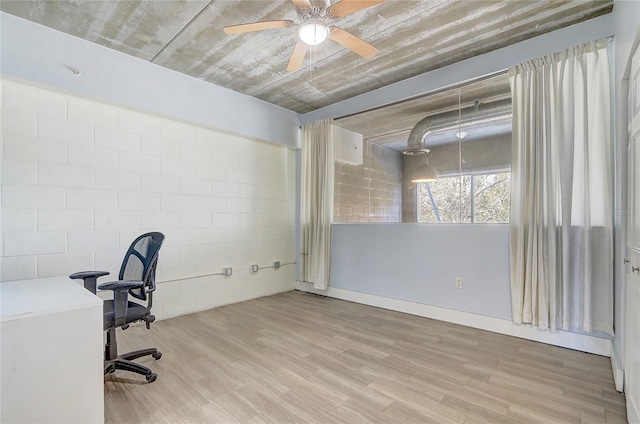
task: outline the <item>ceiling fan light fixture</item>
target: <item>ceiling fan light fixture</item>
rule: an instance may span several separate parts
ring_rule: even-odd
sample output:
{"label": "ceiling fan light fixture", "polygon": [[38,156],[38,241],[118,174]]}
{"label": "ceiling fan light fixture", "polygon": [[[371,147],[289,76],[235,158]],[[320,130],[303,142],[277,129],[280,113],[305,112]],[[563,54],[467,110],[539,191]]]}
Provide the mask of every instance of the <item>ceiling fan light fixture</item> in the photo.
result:
{"label": "ceiling fan light fixture", "polygon": [[329,34],[329,28],[321,22],[313,21],[307,21],[301,25],[298,29],[298,35],[301,41],[308,45],[314,46],[319,44],[326,40]]}

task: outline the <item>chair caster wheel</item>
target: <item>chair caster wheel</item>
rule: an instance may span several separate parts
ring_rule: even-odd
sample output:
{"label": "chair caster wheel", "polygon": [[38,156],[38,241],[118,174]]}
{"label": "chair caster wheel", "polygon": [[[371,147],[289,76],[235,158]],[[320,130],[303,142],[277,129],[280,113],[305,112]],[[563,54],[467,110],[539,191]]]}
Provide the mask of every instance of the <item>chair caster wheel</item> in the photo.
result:
{"label": "chair caster wheel", "polygon": [[157,374],[153,373],[150,373],[152,374],[146,376],[146,379],[148,383],[150,383],[154,382],[157,378]]}
{"label": "chair caster wheel", "polygon": [[157,353],[152,354],[152,357],[156,360],[158,360],[162,357],[162,353],[161,352],[157,352]]}

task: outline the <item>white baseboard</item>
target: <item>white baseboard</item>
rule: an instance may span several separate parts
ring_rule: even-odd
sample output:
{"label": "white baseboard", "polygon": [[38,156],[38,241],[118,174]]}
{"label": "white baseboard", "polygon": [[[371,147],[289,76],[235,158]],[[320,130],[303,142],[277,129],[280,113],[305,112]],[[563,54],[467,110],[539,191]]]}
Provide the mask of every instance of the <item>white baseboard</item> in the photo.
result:
{"label": "white baseboard", "polygon": [[295,289],[302,291],[318,294],[330,297],[415,315],[508,335],[561,347],[573,349],[608,357],[611,356],[611,340],[594,336],[563,331],[552,331],[541,330],[534,326],[528,325],[519,325],[507,320],[429,305],[329,287],[326,291],[314,289],[312,284],[296,281]]}
{"label": "white baseboard", "polygon": [[613,341],[611,341],[611,352],[610,354],[611,364],[616,391],[620,392],[624,392],[624,371],[621,367],[619,362],[620,362],[614,350]]}

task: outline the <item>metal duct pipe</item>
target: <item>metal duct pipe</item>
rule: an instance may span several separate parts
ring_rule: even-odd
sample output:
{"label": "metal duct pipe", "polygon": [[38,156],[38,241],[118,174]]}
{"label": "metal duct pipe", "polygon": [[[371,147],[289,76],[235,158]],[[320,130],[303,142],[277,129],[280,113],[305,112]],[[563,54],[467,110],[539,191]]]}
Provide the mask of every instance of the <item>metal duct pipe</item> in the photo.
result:
{"label": "metal duct pipe", "polygon": [[417,123],[410,132],[407,143],[407,149],[402,152],[406,155],[412,155],[429,152],[424,147],[424,139],[429,133],[457,125],[459,120],[460,125],[466,125],[478,122],[488,122],[503,117],[509,116],[512,112],[511,99],[505,99],[485,104],[481,103],[465,108],[460,111],[456,110],[426,117]]}

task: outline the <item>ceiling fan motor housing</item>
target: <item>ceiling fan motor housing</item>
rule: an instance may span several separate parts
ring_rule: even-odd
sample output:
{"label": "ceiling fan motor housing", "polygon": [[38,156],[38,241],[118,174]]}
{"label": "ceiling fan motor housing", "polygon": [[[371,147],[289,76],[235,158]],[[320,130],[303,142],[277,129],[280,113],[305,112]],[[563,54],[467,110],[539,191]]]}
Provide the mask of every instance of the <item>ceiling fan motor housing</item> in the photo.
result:
{"label": "ceiling fan motor housing", "polygon": [[330,0],[309,0],[310,5],[311,3],[311,8],[314,9],[327,10],[331,4]]}
{"label": "ceiling fan motor housing", "polygon": [[298,9],[297,13],[300,20],[303,23],[309,20],[314,20],[319,21],[324,19],[328,17],[329,15],[326,7],[317,7],[313,4],[311,8],[302,9]]}

